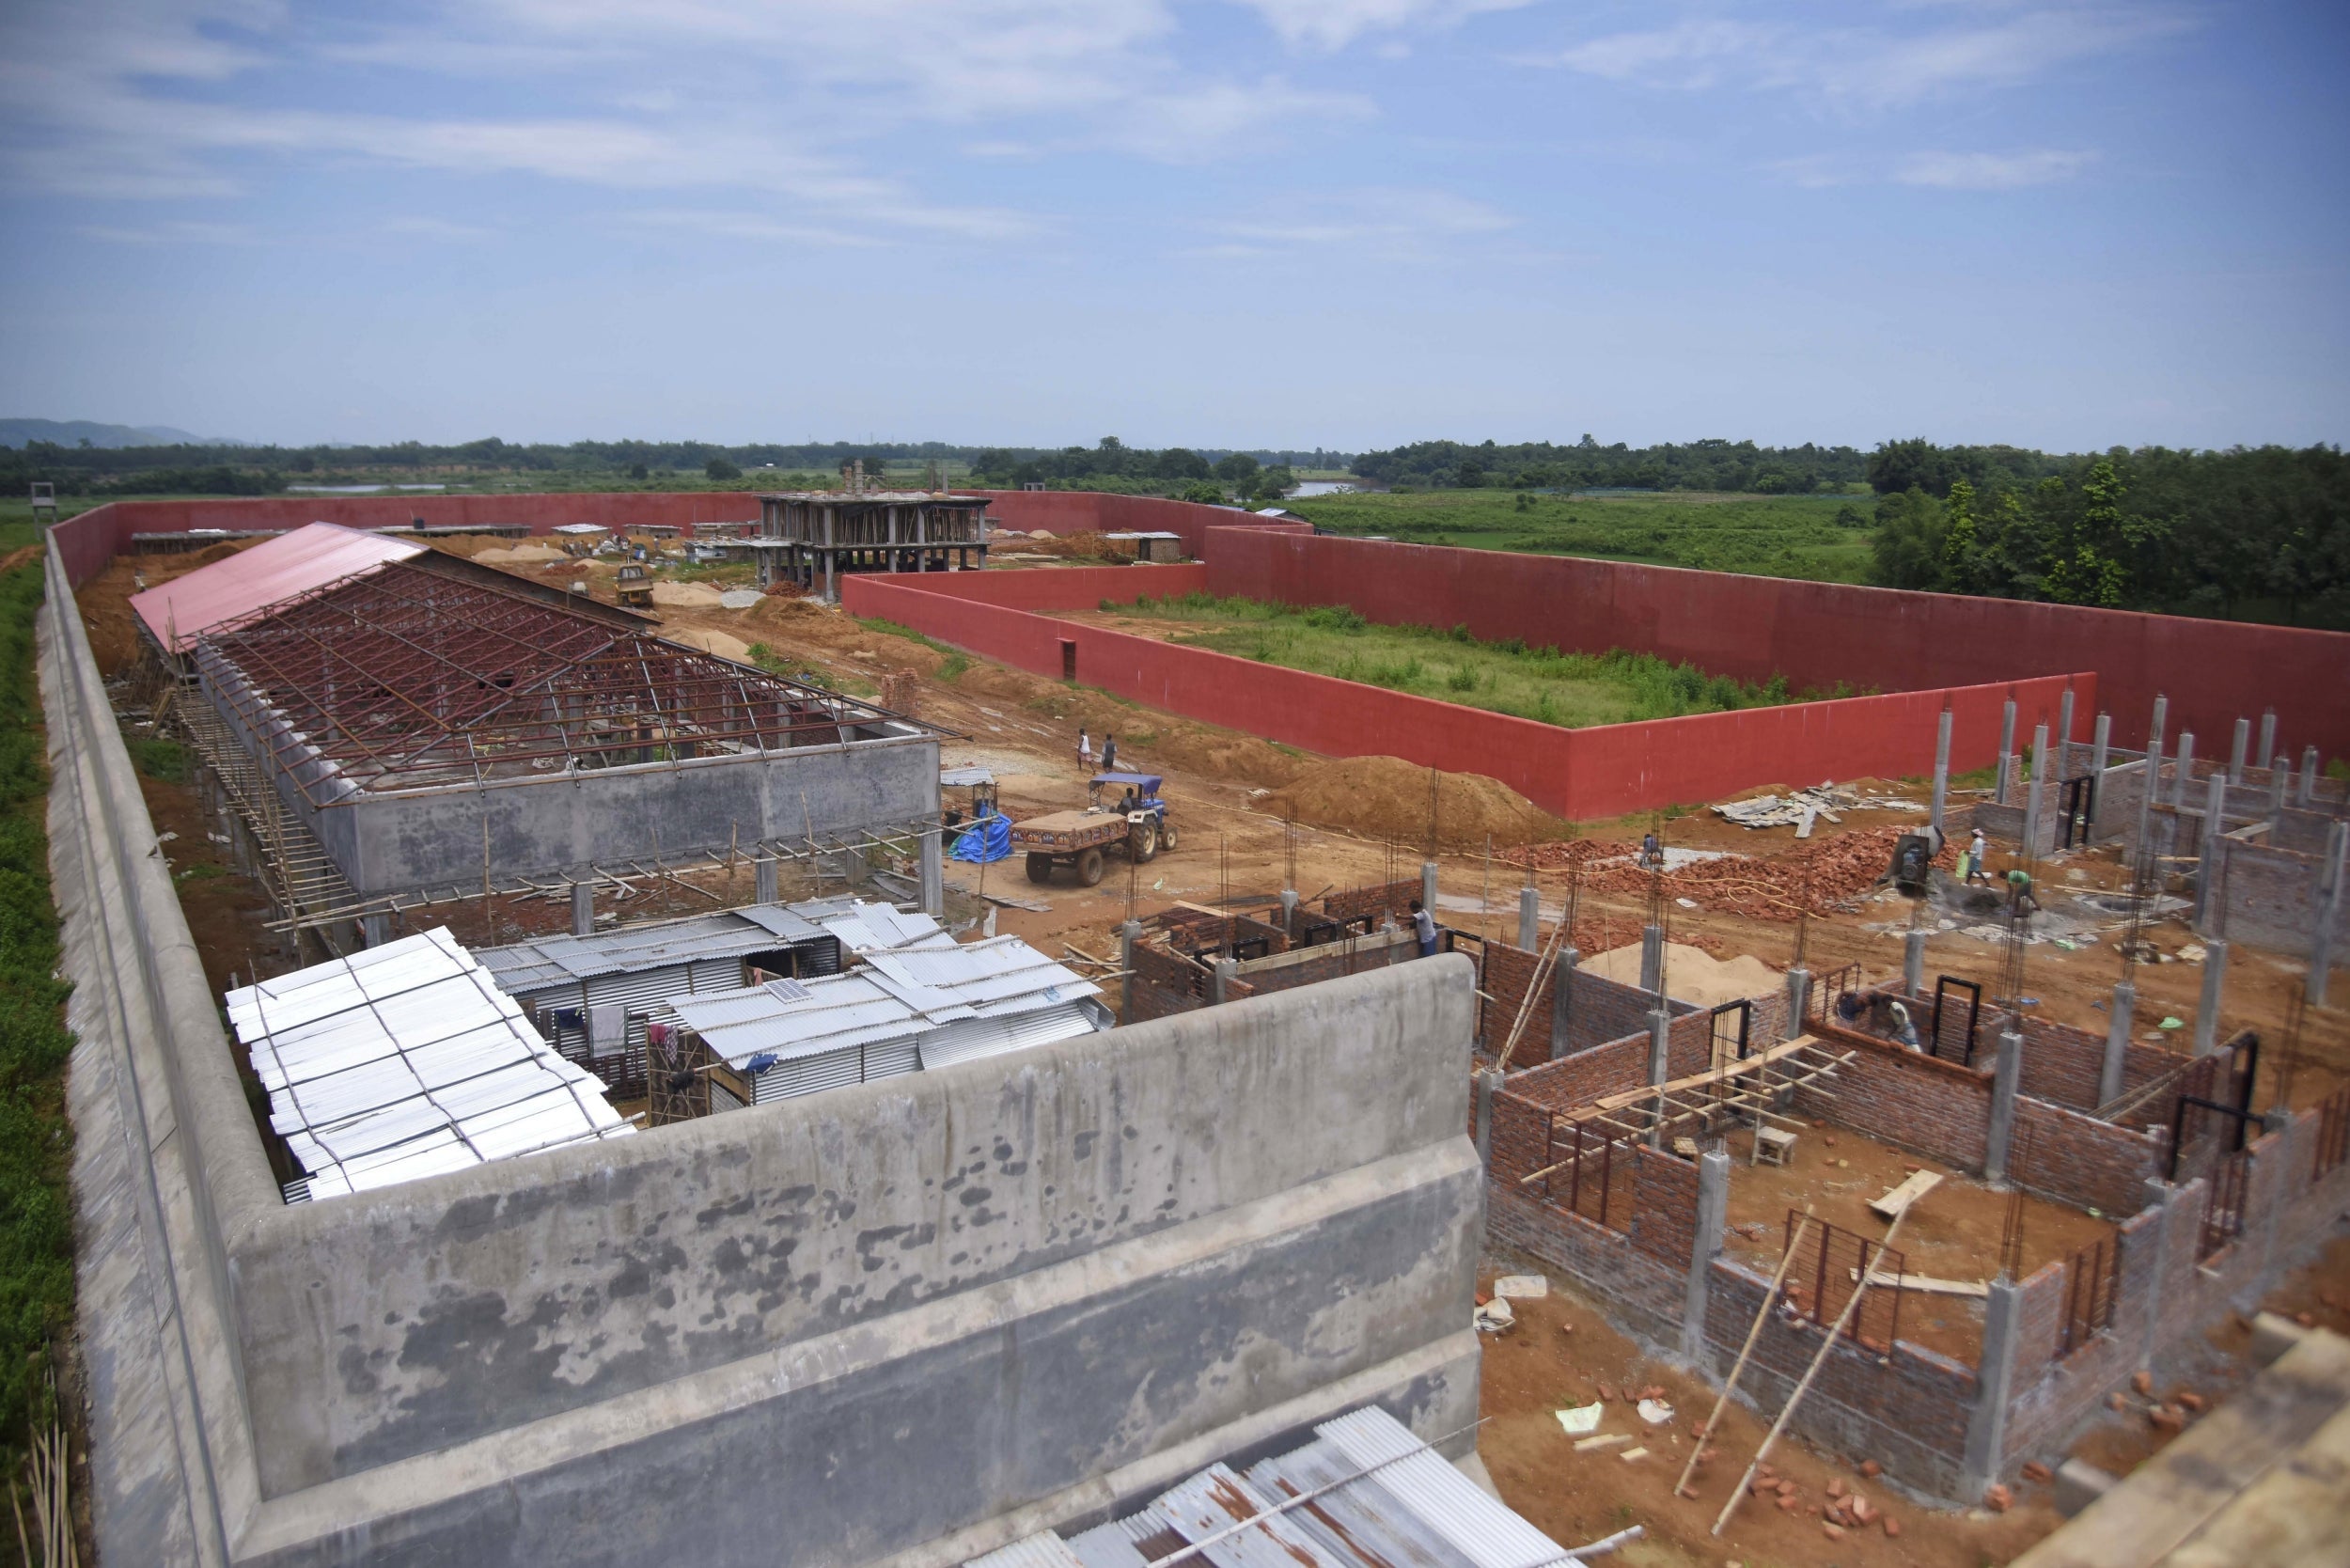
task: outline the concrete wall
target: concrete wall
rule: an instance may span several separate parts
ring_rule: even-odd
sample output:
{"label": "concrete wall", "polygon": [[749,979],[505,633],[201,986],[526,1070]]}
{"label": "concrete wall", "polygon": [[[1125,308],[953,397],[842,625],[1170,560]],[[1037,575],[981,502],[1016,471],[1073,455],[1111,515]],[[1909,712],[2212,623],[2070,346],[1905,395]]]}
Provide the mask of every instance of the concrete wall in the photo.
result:
{"label": "concrete wall", "polygon": [[1039,1049],[312,1205],[280,1203],[125,754],[53,550],[42,674],[53,750],[53,851],[80,1039],[71,1077],[97,1529],[109,1562],[638,1564],[655,1554],[705,1563],[950,1563],[1044,1525],[1088,1520],[1228,1452],[1248,1450],[1360,1403],[1380,1402],[1433,1437],[1474,1414],[1478,1348],[1467,1327],[1482,1183],[1465,1127],[1474,977],[1465,960],[1441,959]]}

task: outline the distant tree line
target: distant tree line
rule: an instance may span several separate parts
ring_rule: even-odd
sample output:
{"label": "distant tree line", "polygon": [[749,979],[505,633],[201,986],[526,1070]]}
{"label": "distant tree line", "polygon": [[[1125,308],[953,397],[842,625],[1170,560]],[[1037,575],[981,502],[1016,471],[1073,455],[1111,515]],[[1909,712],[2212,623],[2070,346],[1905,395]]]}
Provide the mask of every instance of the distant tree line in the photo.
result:
{"label": "distant tree line", "polygon": [[2154,447],[2061,457],[2007,447],[1942,447],[1916,439],[1883,444],[1869,458],[1869,479],[1878,494],[1874,522],[1875,577],[1883,586],[2320,626],[2350,627],[2350,460],[2331,446],[2189,451]]}
{"label": "distant tree line", "polygon": [[1619,443],[1604,447],[1588,433],[1576,445],[1422,442],[1388,450],[1366,452],[1353,461],[1352,473],[1393,488],[1496,488],[1517,491],[1606,489],[1706,491],[1798,494],[1838,491],[1867,477],[1868,456],[1850,447],[1762,447],[1750,441],[1710,440],[1637,447]]}

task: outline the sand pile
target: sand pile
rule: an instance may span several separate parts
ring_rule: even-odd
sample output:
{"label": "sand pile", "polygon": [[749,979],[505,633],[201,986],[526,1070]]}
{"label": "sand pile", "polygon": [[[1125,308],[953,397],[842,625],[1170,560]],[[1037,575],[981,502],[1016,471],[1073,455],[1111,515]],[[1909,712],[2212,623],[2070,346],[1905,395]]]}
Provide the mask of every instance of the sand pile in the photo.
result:
{"label": "sand pile", "polygon": [[529,543],[508,545],[501,541],[493,541],[470,551],[456,550],[449,553],[463,555],[480,564],[497,566],[537,564],[565,559],[567,553],[554,546]]}
{"label": "sand pile", "polygon": [[721,589],[708,583],[659,581],[652,586],[651,596],[654,605],[684,607],[717,607],[724,594]]}
{"label": "sand pile", "polygon": [[751,663],[750,645],[740,638],[719,631],[694,628],[666,629],[662,635],[667,640],[721,657],[744,663]]}
{"label": "sand pile", "polygon": [[[1425,841],[1430,816],[1431,769],[1392,757],[1375,756],[1324,760],[1305,767],[1290,784],[1260,803],[1260,809],[1277,815],[1288,811],[1299,822],[1353,832],[1363,837],[1417,844]],[[1476,774],[1440,773],[1435,799],[1438,844],[1456,850],[1482,849],[1489,835],[1495,844],[1513,844],[1551,838],[1564,830],[1565,825],[1499,781]]]}
{"label": "sand pile", "polygon": [[[1675,942],[1666,944],[1666,990],[1674,998],[1708,1007],[1775,992],[1784,984],[1784,974],[1748,953],[1726,962],[1716,958],[1701,949]],[[1641,948],[1637,942],[1580,960],[1581,969],[1625,985],[1637,986],[1641,977]]]}

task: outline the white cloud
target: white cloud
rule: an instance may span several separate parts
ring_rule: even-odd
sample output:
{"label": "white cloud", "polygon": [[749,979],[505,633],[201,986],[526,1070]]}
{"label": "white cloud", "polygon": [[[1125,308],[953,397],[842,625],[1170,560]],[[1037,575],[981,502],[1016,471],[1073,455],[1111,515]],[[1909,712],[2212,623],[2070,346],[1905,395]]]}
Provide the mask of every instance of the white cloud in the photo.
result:
{"label": "white cloud", "polygon": [[1245,0],[1290,45],[1337,51],[1369,31],[1390,31],[1411,26],[1449,25],[1477,13],[1520,8],[1534,0]]}
{"label": "white cloud", "polygon": [[1556,62],[1587,74],[1666,89],[1698,90],[1724,87],[1789,91],[1853,109],[1885,110],[1968,91],[2019,85],[2086,59],[2107,55],[2187,29],[2193,19],[2165,5],[2112,6],[2039,6],[1987,23],[1934,24],[1903,34],[1885,27],[1817,27],[1714,20],[1689,20],[1666,28],[1606,35],[1568,48]]}
{"label": "white cloud", "polygon": [[1903,163],[1894,178],[1903,184],[1957,190],[1996,191],[2054,183],[2071,180],[2097,159],[2092,150],[2044,149],[2010,153],[1929,151],[1914,155]]}

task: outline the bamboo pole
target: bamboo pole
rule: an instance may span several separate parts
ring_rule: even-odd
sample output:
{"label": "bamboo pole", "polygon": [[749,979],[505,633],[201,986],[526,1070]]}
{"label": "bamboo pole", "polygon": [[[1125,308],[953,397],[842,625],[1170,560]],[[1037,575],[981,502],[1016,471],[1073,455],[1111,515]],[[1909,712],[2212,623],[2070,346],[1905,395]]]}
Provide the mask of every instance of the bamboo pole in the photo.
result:
{"label": "bamboo pole", "polygon": [[1758,1308],[1749,1332],[1712,1410],[1698,1437],[1691,1455],[1674,1488],[1675,1496],[1689,1496],[1687,1489],[1691,1476],[1738,1384],[1785,1277],[1812,1221],[1812,1208],[1808,1203],[1794,1236],[1792,1238]]}
{"label": "bamboo pole", "polygon": [[[1711,1532],[1717,1537],[1751,1482],[1755,1472],[1781,1434],[1872,1283],[1871,1272],[1864,1269],[1844,1307],[1804,1375],[1789,1398],[1716,1522]],[[1888,1248],[1916,1205],[1914,1201],[1896,1215],[1879,1246],[1882,1250]]]}

